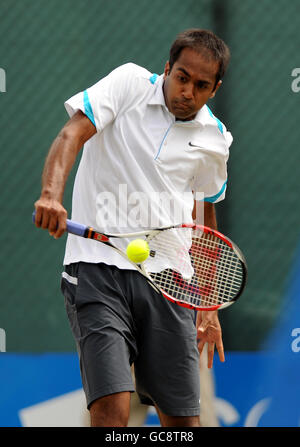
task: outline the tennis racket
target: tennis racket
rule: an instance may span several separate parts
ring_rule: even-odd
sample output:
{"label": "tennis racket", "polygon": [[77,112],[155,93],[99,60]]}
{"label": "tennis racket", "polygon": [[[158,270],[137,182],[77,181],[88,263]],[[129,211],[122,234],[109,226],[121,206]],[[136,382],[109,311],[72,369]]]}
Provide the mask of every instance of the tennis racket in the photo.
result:
{"label": "tennis racket", "polygon": [[[219,232],[205,226],[190,224],[183,224],[133,233],[115,234],[102,233],[92,228],[71,220],[67,220],[67,231],[72,234],[100,242],[111,247],[133,264],[138,271],[144,276],[155,290],[169,300],[181,306],[202,311],[222,309],[234,303],[241,295],[245,287],[247,276],[247,267],[245,259],[241,251],[230,239]],[[136,264],[128,259],[126,252],[116,245],[117,240],[131,239],[142,238],[146,240],[149,245],[150,253],[149,257],[141,264]],[[32,219],[35,221],[35,211]]]}

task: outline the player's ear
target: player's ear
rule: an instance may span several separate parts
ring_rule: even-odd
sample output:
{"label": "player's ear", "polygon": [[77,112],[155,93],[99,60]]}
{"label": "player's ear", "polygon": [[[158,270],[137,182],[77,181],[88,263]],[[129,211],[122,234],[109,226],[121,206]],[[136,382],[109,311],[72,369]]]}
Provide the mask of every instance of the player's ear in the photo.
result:
{"label": "player's ear", "polygon": [[210,98],[214,98],[215,95],[217,91],[221,85],[222,84],[222,80],[219,80],[213,92],[211,93]]}
{"label": "player's ear", "polygon": [[170,64],[168,60],[165,65],[164,74],[164,79],[169,75],[170,71]]}

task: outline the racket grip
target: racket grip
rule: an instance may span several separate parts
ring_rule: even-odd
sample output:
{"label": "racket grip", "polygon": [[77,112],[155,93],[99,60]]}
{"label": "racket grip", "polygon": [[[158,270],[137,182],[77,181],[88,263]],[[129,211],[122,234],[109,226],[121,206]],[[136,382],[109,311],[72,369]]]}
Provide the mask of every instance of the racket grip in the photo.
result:
{"label": "racket grip", "polygon": [[[67,219],[67,232],[72,233],[72,234],[84,237],[86,231],[88,227],[84,225],[71,220]],[[32,221],[35,222],[35,216],[36,212],[34,211],[32,215]]]}
{"label": "racket grip", "polygon": [[82,224],[75,222],[71,220],[67,219],[67,231],[72,234],[80,236],[85,237],[85,233],[88,227]]}

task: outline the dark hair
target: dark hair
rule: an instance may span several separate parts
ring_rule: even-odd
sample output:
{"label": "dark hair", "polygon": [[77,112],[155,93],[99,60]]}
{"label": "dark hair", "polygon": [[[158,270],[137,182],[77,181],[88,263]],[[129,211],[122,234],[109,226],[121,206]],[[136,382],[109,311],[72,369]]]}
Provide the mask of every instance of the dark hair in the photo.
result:
{"label": "dark hair", "polygon": [[179,57],[181,52],[185,48],[190,48],[202,54],[207,57],[219,62],[219,69],[216,76],[216,85],[219,80],[223,78],[230,59],[230,50],[223,40],[216,36],[212,31],[200,29],[188,29],[178,35],[171,47],[169,61],[171,71],[173,65]]}

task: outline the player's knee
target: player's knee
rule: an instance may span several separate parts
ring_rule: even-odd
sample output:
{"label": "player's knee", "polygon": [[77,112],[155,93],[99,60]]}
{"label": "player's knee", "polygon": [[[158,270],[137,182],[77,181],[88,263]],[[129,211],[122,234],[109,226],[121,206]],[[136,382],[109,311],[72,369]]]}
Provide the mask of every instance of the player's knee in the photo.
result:
{"label": "player's knee", "polygon": [[167,422],[166,426],[175,427],[200,427],[200,417],[198,416],[192,416],[188,417],[172,417],[168,418],[166,422]]}
{"label": "player's knee", "polygon": [[125,427],[128,425],[129,415],[129,404],[126,399],[122,402],[114,395],[110,395],[96,400],[91,404],[90,408],[91,426],[96,427]]}
{"label": "player's knee", "polygon": [[164,427],[199,427],[201,426],[200,421],[200,417],[198,416],[169,416],[165,414],[158,410],[158,412],[161,424]]}

